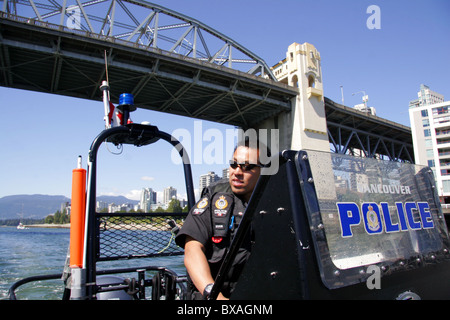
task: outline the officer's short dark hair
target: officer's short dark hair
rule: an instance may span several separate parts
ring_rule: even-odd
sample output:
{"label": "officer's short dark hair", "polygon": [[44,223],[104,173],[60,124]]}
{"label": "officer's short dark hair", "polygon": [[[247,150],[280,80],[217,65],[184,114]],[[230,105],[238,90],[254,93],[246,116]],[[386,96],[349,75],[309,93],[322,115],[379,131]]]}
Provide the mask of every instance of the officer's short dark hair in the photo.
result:
{"label": "officer's short dark hair", "polygon": [[233,154],[234,154],[238,147],[243,146],[248,148],[252,148],[256,146],[256,148],[259,152],[262,148],[262,150],[266,150],[266,154],[269,159],[271,157],[271,153],[270,148],[257,137],[256,137],[256,141],[254,141],[255,139],[251,138],[247,135],[244,135],[243,139],[240,139],[234,149]]}

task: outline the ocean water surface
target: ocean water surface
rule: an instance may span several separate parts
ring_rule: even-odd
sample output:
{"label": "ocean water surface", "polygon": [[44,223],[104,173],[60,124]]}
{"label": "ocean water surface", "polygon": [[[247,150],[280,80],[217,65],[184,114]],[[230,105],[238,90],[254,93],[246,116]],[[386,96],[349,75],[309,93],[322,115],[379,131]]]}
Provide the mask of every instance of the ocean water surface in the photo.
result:
{"label": "ocean water surface", "polygon": [[[0,300],[9,300],[8,290],[14,283],[24,278],[40,275],[59,274],[63,273],[70,240],[70,230],[61,228],[31,228],[24,230],[19,230],[14,227],[0,227]],[[62,298],[64,288],[63,281],[58,279],[33,282],[20,286],[16,291],[17,300],[58,300]],[[186,271],[183,264],[183,256],[166,257],[137,259],[126,261],[103,262],[97,269],[124,268],[138,266],[163,266],[174,271],[179,275],[185,275]],[[128,276],[137,278],[137,273]]]}

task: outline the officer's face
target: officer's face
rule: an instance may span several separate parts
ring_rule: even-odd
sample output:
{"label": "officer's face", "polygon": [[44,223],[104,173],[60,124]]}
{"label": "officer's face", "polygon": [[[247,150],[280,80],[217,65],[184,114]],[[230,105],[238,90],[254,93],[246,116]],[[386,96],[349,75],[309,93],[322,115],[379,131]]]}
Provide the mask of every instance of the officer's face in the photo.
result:
{"label": "officer's face", "polygon": [[[248,202],[250,198],[257,181],[260,175],[260,169],[262,168],[256,166],[250,169],[244,170],[244,166],[238,166],[235,168],[230,167],[229,183],[233,192]],[[239,146],[236,150],[233,156],[234,161],[240,164],[258,164],[258,150],[250,148],[243,146]]]}

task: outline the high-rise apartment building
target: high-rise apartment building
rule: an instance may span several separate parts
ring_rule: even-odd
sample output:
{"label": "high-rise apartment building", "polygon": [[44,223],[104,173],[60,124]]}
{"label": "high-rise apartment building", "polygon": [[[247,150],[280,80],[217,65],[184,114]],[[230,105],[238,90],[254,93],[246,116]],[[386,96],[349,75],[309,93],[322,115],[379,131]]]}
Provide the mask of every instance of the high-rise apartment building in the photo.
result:
{"label": "high-rise apartment building", "polygon": [[222,170],[222,178],[227,179],[229,178],[229,167],[225,168]]}
{"label": "high-rise apartment building", "polygon": [[199,191],[201,192],[204,188],[208,186],[212,183],[216,181],[220,180],[220,177],[214,172],[211,171],[206,174],[201,175],[199,179]]}
{"label": "high-rise apartment building", "polygon": [[141,192],[140,205],[140,209],[144,211],[145,212],[150,212],[152,204],[156,204],[157,198],[157,193],[150,188],[143,188]]}
{"label": "high-rise apartment building", "polygon": [[177,189],[176,189],[172,187],[168,187],[164,189],[163,199],[164,205],[168,205],[172,198],[176,198],[177,196]]}
{"label": "high-rise apartment building", "polygon": [[444,102],[444,96],[431,90],[427,85],[421,84],[420,89],[418,93],[418,99],[411,101],[409,105],[410,108],[415,107],[427,106],[430,105],[438,103]]}
{"label": "high-rise apartment building", "polygon": [[427,165],[433,170],[436,181],[439,196],[442,203],[450,203],[450,101],[444,101],[444,96],[433,91],[425,85],[421,85],[418,95],[419,99],[411,101],[409,105],[409,112],[414,149],[415,160],[416,164]]}

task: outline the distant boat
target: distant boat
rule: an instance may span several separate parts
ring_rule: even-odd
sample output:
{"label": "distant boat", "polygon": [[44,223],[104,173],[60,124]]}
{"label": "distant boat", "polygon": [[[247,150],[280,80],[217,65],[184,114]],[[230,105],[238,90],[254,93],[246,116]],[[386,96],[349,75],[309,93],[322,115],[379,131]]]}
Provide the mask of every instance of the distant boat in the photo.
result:
{"label": "distant boat", "polygon": [[[22,223],[23,222],[19,222],[19,225],[17,227],[18,230],[25,230],[30,228],[24,226]],[[22,208],[21,213],[18,213],[18,214],[20,218],[21,221],[23,219],[23,202],[22,204]]]}
{"label": "distant boat", "polygon": [[29,228],[25,227],[22,223],[18,223],[20,224],[17,226],[17,229],[21,230],[25,230]]}

